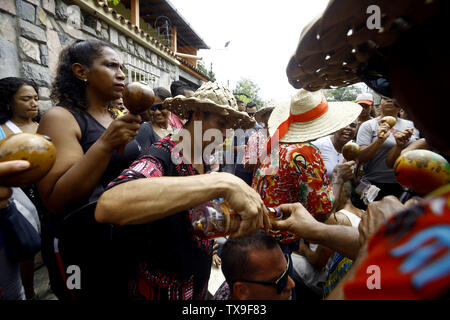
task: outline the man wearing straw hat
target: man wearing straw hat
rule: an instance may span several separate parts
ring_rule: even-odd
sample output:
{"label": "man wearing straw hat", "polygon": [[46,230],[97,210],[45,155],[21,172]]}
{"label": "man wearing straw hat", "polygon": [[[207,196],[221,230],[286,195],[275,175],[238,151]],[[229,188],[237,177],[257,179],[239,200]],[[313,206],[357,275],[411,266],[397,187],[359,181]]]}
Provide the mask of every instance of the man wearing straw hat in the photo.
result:
{"label": "man wearing straw hat", "polygon": [[[310,90],[351,85],[361,80],[378,93],[395,99],[398,104],[406,109],[414,122],[430,144],[446,156],[450,156],[450,140],[448,136],[448,117],[440,116],[445,110],[446,93],[450,91],[450,84],[447,78],[450,67],[446,42],[436,40],[435,34],[447,34],[450,30],[448,22],[449,2],[413,0],[395,2],[376,0],[340,1],[330,1],[322,16],[309,24],[302,33],[296,53],[289,62],[287,72],[290,83],[295,87]],[[328,226],[316,222],[300,204],[286,205],[279,209],[291,217],[284,221],[273,223],[273,227],[294,232],[313,241],[327,245],[355,260],[352,268],[328,298],[365,299],[447,299],[450,291],[450,185],[447,183],[433,192],[418,204],[407,209],[394,197],[390,196],[369,204],[359,226],[359,234],[355,229],[338,226]],[[367,10],[369,6],[377,6],[382,14],[381,29],[367,28]]]}
{"label": "man wearing straw hat", "polygon": [[[281,104],[274,109],[268,121],[270,153],[255,170],[252,187],[256,189],[267,207],[275,207],[282,204],[299,202],[303,204],[312,215],[318,219],[325,221],[328,214],[332,212],[334,199],[332,186],[329,182],[324,163],[319,150],[309,142],[318,138],[332,133],[346,126],[355,120],[361,111],[361,107],[357,104],[352,102],[328,102],[321,91],[311,92],[300,90],[292,97],[290,105]],[[298,237],[290,233],[282,232],[274,232],[273,235],[280,243],[284,252],[289,254],[298,249]],[[341,175],[337,174],[333,182],[333,190],[340,191],[343,183]],[[347,162],[347,170],[351,170],[352,162]]]}
{"label": "man wearing straw hat", "polygon": [[240,179],[228,173],[202,174],[208,171],[204,159],[209,159],[210,154],[204,154],[209,142],[203,137],[209,132],[215,134],[215,144],[220,144],[227,128],[249,128],[255,125],[255,121],[237,109],[235,99],[229,90],[214,83],[205,83],[189,98],[181,96],[166,99],[164,103],[165,107],[187,122],[180,134],[182,141],[177,141],[176,136],[168,136],[155,144],[116,179],[110,184],[108,189],[99,200],[95,216],[97,221],[122,226],[116,231],[120,236],[118,241],[130,256],[130,261],[137,261],[130,268],[129,295],[138,299],[167,299],[171,300],[204,299],[211,267],[213,241],[198,238],[193,232],[190,209],[215,198],[223,197],[241,218],[239,230],[231,235],[237,237],[254,234],[262,225],[269,226],[266,209],[258,194]]}

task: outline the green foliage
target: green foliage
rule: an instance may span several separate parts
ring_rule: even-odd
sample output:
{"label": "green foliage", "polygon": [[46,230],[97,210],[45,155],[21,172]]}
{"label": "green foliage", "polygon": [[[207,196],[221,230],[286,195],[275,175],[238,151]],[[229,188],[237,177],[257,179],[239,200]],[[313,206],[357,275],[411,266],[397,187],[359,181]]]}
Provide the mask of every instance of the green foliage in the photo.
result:
{"label": "green foliage", "polygon": [[206,68],[202,62],[200,61],[198,61],[197,66],[197,67],[201,73],[205,75],[206,76],[208,76],[208,72]]}
{"label": "green foliage", "polygon": [[234,95],[244,101],[244,106],[249,102],[253,102],[257,105],[257,109],[259,109],[263,106],[263,102],[259,94],[260,87],[250,79],[240,78],[242,79],[237,82],[236,87],[233,91]]}
{"label": "green foliage", "polygon": [[121,0],[108,0],[109,3],[113,3],[114,6],[115,4],[115,6],[119,4]]}
{"label": "green foliage", "polygon": [[215,73],[211,70],[210,70],[207,75],[208,75],[208,76],[211,80],[213,82],[217,81],[216,80]]}
{"label": "green foliage", "polygon": [[207,70],[204,64],[200,61],[198,61],[197,66],[197,67],[202,74],[210,78],[212,82],[216,81],[216,77],[214,72],[212,70],[212,65],[210,71]]}
{"label": "green foliage", "polygon": [[363,91],[360,87],[352,85],[352,86],[345,87],[334,89],[327,89],[323,90],[327,101],[355,101],[356,98],[358,94],[362,93]]}

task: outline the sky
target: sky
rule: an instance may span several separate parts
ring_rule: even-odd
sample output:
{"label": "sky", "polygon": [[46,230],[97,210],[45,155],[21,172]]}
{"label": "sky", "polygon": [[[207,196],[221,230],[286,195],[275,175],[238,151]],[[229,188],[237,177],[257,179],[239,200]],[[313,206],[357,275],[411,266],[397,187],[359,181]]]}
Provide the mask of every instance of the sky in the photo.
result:
{"label": "sky", "polygon": [[[289,60],[296,48],[303,27],[323,12],[329,0],[179,0],[169,0],[173,5],[211,49],[199,51],[198,55],[204,57],[202,61],[209,71],[211,61],[218,82],[234,89],[237,81],[243,78],[248,78],[255,82],[260,88],[259,94],[263,100],[288,101],[295,90],[288,82],[285,70]],[[231,41],[228,47],[224,48],[225,43]]]}

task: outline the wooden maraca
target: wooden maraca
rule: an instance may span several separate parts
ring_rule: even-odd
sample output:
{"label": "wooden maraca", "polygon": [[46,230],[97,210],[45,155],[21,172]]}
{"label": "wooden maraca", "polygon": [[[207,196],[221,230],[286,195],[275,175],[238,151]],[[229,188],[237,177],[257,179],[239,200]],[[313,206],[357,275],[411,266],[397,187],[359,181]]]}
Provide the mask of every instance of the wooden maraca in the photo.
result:
{"label": "wooden maraca", "polygon": [[30,167],[24,171],[4,176],[0,178],[0,184],[13,187],[21,187],[33,184],[41,180],[50,170],[54,164],[56,159],[56,150],[50,138],[39,134],[27,133],[19,133],[11,135],[0,141],[0,162],[16,160],[25,160],[30,163]]}
{"label": "wooden maraca", "polygon": [[[360,149],[359,145],[352,141],[349,141],[343,146],[342,153],[347,162],[350,161],[355,160],[359,157],[360,153]],[[355,165],[357,166],[353,166],[354,174],[356,176],[358,175],[358,171],[359,165]]]}
{"label": "wooden maraca", "polygon": [[[133,82],[126,85],[124,90],[122,99],[125,106],[131,114],[139,115],[147,111],[153,105],[155,98],[154,92],[150,87],[139,82]],[[125,147],[125,145],[118,150],[119,155],[123,154]]]}
{"label": "wooden maraca", "polygon": [[389,128],[393,128],[395,126],[396,122],[396,118],[391,116],[386,116],[380,119],[380,123],[386,123],[391,127]]}
{"label": "wooden maraca", "polygon": [[351,141],[350,141],[344,145],[342,151],[342,153],[346,161],[356,160],[359,157],[360,153],[360,149],[359,145]]}
{"label": "wooden maraca", "polygon": [[427,150],[419,149],[406,152],[398,157],[394,165],[394,174],[397,180],[403,187],[411,189],[420,194],[427,194],[450,182],[450,164],[444,157],[434,152]]}
{"label": "wooden maraca", "polygon": [[155,97],[153,90],[149,87],[139,82],[133,82],[126,85],[123,94],[123,102],[125,106],[131,114],[138,115],[149,109],[153,104]]}

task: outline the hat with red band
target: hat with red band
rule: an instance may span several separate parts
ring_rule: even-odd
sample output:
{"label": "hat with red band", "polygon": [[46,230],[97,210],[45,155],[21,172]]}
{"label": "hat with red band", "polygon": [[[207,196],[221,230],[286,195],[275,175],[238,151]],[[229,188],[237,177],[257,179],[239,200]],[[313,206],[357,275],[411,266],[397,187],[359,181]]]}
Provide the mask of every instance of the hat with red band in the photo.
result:
{"label": "hat with red band", "polygon": [[268,144],[278,141],[286,143],[304,142],[316,139],[333,133],[345,127],[357,119],[362,110],[361,106],[353,102],[328,102],[321,91],[310,92],[302,89],[292,97],[290,105],[286,104],[281,104],[276,107],[269,118],[268,125],[269,135],[271,139]]}

